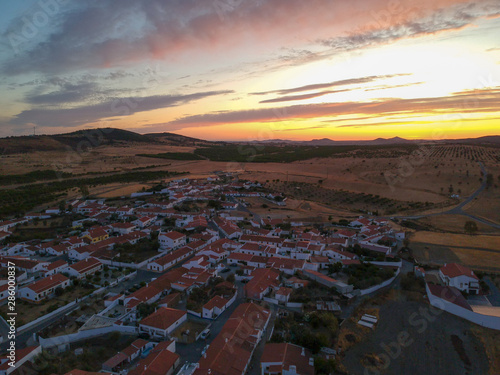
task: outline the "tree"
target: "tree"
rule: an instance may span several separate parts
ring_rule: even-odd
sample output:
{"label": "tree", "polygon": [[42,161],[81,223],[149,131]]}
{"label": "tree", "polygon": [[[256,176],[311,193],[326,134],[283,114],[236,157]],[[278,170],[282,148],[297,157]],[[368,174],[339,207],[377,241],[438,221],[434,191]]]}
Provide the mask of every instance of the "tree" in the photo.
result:
{"label": "tree", "polygon": [[55,295],[59,297],[60,296],[64,293],[64,291],[62,287],[57,287],[55,290]]}
{"label": "tree", "polygon": [[486,177],[486,181],[487,187],[490,187],[493,183],[493,176],[490,172]]}
{"label": "tree", "polygon": [[464,226],[464,231],[468,234],[472,235],[476,233],[478,231],[478,227],[475,221],[467,221]]}
{"label": "tree", "polygon": [[82,195],[83,196],[85,197],[89,195],[89,190],[87,186],[85,185],[81,185],[80,188],[79,188]]}
{"label": "tree", "polygon": [[330,274],[339,272],[342,268],[343,266],[341,262],[336,262],[336,263],[328,265],[328,271]]}

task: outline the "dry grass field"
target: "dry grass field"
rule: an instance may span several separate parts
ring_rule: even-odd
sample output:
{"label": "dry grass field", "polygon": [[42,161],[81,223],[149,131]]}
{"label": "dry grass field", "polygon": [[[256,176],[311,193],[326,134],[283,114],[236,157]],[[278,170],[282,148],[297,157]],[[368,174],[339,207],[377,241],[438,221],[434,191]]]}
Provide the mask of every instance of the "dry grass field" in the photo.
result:
{"label": "dry grass field", "polygon": [[452,262],[456,262],[461,263],[475,269],[496,272],[500,272],[500,236],[490,235],[476,235],[472,236],[463,234],[442,233],[421,231],[416,232],[412,235],[410,248],[412,249],[414,257],[421,263],[436,264],[442,264]]}
{"label": "dry grass field", "polygon": [[[190,177],[201,178],[211,175],[216,171],[230,171],[239,173],[241,178],[263,182],[275,180],[313,184],[321,183],[321,189],[327,193],[331,190],[370,195],[402,202],[423,203],[417,206],[418,213],[436,208],[428,205],[441,205],[448,206],[453,203],[449,198],[450,191],[465,197],[480,186],[481,171],[477,162],[481,160],[496,179],[500,173],[500,149],[491,147],[444,145],[432,146],[420,145],[416,154],[393,157],[387,153],[351,152],[332,157],[297,161],[289,163],[257,163],[217,162],[206,160],[188,161],[151,158],[136,155],[172,152],[194,152],[195,146],[176,146],[165,144],[132,143],[100,146],[82,153],[68,147],[66,151],[36,151],[31,153],[0,156],[0,173],[4,175],[25,173],[30,171],[51,169],[78,174],[120,172],[136,169],[165,170],[189,173]],[[500,192],[498,188],[492,187],[466,208],[470,213],[500,222],[500,211],[495,209],[500,201]],[[328,201],[314,198],[298,197],[299,200],[317,201],[325,208],[316,207],[319,211],[327,210],[338,211],[366,209],[375,209],[382,213],[383,209],[355,202],[339,203],[334,200]],[[98,189],[95,193],[103,197],[120,196],[134,191],[132,186],[122,187],[106,186]],[[398,211],[397,204],[390,209],[390,214],[408,213],[408,208]]]}
{"label": "dry grass field", "polygon": [[[427,225],[431,227],[433,231],[438,231],[454,233],[459,234],[464,234],[464,226],[466,222],[472,220],[465,216],[461,215],[443,214],[445,215],[431,216],[422,218],[417,220],[417,222],[427,226]],[[500,230],[485,224],[476,221],[478,228],[477,234],[500,234]],[[487,216],[483,214],[477,216]]]}

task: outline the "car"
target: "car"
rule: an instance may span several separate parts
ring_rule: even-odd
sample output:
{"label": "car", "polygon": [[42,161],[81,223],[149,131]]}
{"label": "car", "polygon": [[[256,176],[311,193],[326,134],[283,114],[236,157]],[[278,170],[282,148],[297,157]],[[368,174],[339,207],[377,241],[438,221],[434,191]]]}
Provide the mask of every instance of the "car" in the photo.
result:
{"label": "car", "polygon": [[200,338],[203,339],[207,339],[210,335],[211,332],[210,329],[206,328],[208,329],[206,329],[200,334]]}
{"label": "car", "polygon": [[229,267],[235,267],[239,266],[235,263],[233,263],[229,265],[231,266]]}
{"label": "car", "polygon": [[225,268],[221,271],[219,272],[224,273],[231,271],[229,270],[231,269]]}

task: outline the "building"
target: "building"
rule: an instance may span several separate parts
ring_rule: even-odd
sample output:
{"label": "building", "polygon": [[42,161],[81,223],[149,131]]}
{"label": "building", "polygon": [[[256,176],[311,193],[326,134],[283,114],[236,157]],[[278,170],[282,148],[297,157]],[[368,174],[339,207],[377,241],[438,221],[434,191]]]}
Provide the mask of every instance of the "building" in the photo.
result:
{"label": "building", "polygon": [[478,294],[480,290],[479,280],[472,270],[467,267],[454,263],[445,264],[445,266],[440,268],[439,275],[444,284],[448,286],[452,286],[462,291],[464,291],[470,294]]}
{"label": "building", "polygon": [[198,363],[198,368],[195,370],[194,375],[242,375],[247,371],[250,360],[256,347],[261,339],[270,319],[270,312],[263,307],[253,303],[243,303],[238,306],[224,325],[220,332],[212,342]]}
{"label": "building", "polygon": [[77,262],[67,267],[66,272],[71,276],[73,276],[79,279],[86,277],[87,275],[91,275],[103,269],[103,264],[96,258],[91,257]]}
{"label": "building", "polygon": [[68,267],[68,263],[65,261],[61,259],[58,260],[53,262],[48,265],[45,274],[46,277],[57,273],[61,273],[65,271]]}
{"label": "building", "polygon": [[286,303],[287,302],[288,302],[293,290],[293,289],[285,287],[280,287],[276,292],[275,294],[275,298],[280,302]]}
{"label": "building", "polygon": [[153,313],[140,321],[139,328],[140,332],[145,333],[157,338],[167,338],[169,334],[187,320],[187,313],[188,312],[170,308],[160,307]]}
{"label": "building", "polygon": [[175,369],[177,369],[180,363],[180,356],[175,353],[175,341],[171,340],[172,341],[163,341],[157,344],[145,358],[140,360],[136,368],[128,372],[129,375],[170,375],[174,373]]}
{"label": "building", "polygon": [[172,232],[165,233],[161,233],[158,238],[159,243],[160,245],[160,249],[164,250],[169,249],[174,249],[185,245],[186,243],[186,236],[183,234],[176,231],[170,231]]}
{"label": "building", "polygon": [[85,233],[83,237],[89,239],[92,244],[105,240],[109,238],[109,234],[102,228],[100,227],[96,227],[98,228],[92,228],[87,232]]}
{"label": "building", "polygon": [[57,288],[67,288],[70,284],[70,279],[61,274],[56,274],[44,278],[29,285],[20,289],[18,293],[20,298],[33,303],[39,303],[43,300],[53,295]]}
{"label": "building", "polygon": [[113,232],[118,233],[121,235],[129,234],[135,230],[136,226],[134,224],[127,222],[123,223],[121,222],[117,222],[119,223],[114,223],[110,225],[113,231]]}
{"label": "building", "polygon": [[138,357],[147,350],[154,347],[155,343],[140,339],[135,340],[135,341],[122,351],[118,353],[103,363],[102,368],[105,371],[114,372],[118,372],[126,364],[131,362]]}
{"label": "building", "polygon": [[25,348],[21,349],[17,349],[15,355],[15,366],[11,366],[8,364],[12,361],[8,356],[8,354],[0,355],[0,375],[7,375],[15,371],[18,373],[23,373],[23,371],[18,369],[25,363],[28,362],[32,362],[36,356],[42,352],[42,348],[39,344],[35,346],[29,346]]}
{"label": "building", "polygon": [[251,274],[252,278],[244,287],[245,297],[253,299],[261,299],[268,293],[272,290],[278,289],[279,285],[279,272],[273,269],[269,268],[264,268],[262,269],[255,269]]}
{"label": "building", "polygon": [[335,288],[339,293],[344,294],[349,293],[353,291],[353,285],[349,285],[342,282],[334,279],[319,272],[312,270],[304,270],[303,272],[305,276],[306,276],[317,282],[330,288]]}
{"label": "building", "polygon": [[223,297],[216,295],[208,302],[203,306],[202,311],[202,317],[208,319],[215,319],[226,310],[227,306],[231,303]]}
{"label": "building", "polygon": [[159,272],[163,272],[176,264],[181,261],[190,256],[194,253],[194,250],[189,247],[185,246],[181,248],[173,251],[151,262],[147,265],[148,270]]}
{"label": "building", "polygon": [[313,354],[308,349],[289,343],[267,343],[264,348],[264,350],[260,360],[261,366],[261,375],[267,375],[315,375]]}

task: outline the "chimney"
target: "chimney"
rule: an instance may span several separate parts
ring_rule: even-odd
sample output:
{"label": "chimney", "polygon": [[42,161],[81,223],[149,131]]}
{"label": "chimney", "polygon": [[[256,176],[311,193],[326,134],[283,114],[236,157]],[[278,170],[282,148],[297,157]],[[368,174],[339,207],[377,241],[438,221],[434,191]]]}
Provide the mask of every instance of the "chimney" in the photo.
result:
{"label": "chimney", "polygon": [[303,348],[302,347],[301,356],[305,356],[305,349]]}
{"label": "chimney", "polygon": [[314,366],[314,359],[315,358],[311,357],[309,359],[309,364],[310,366]]}
{"label": "chimney", "polygon": [[207,352],[203,353],[203,358],[205,358],[206,360],[207,356],[206,353]]}

